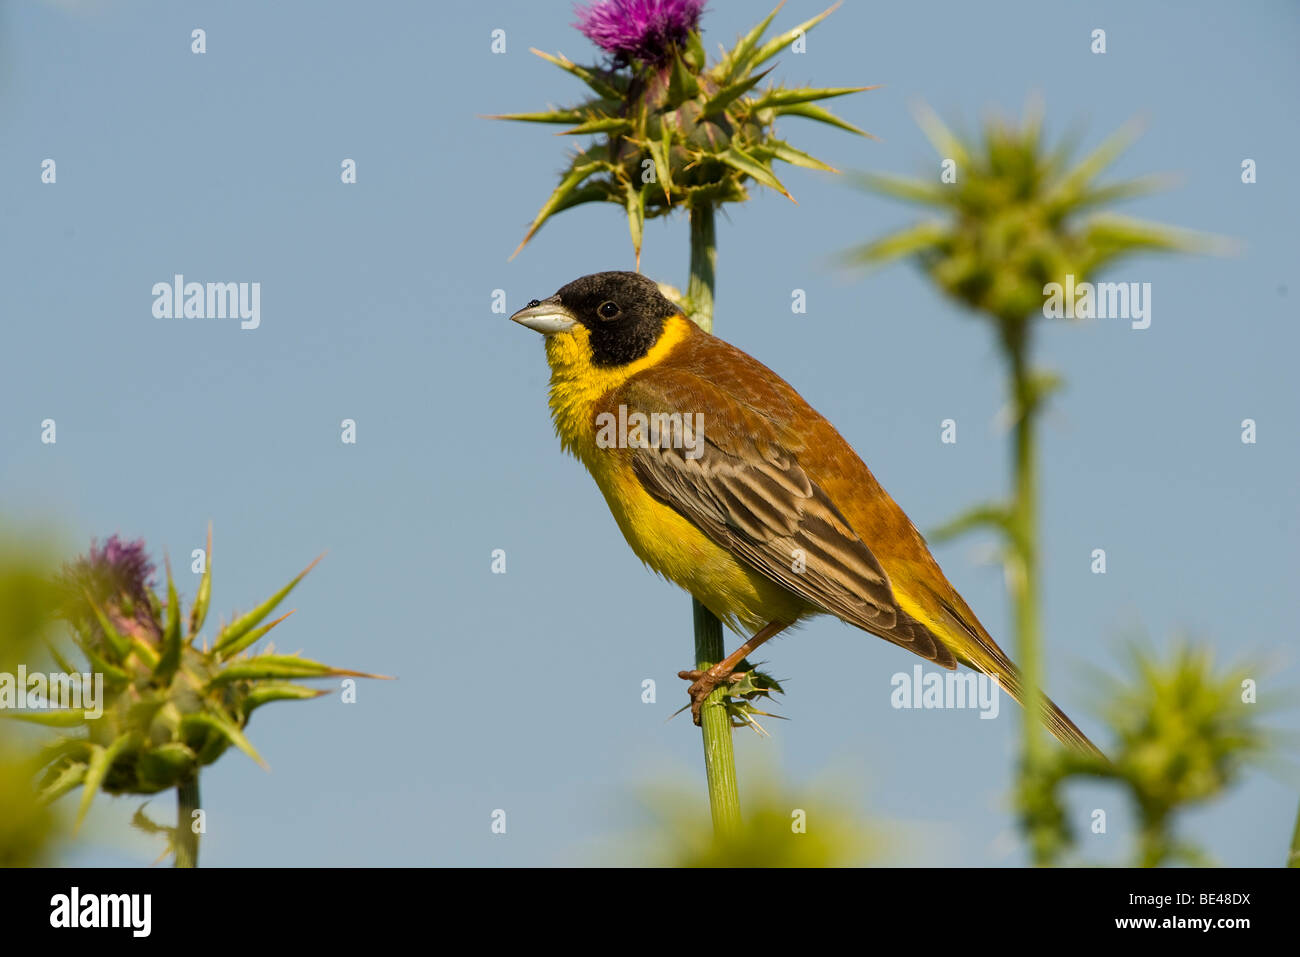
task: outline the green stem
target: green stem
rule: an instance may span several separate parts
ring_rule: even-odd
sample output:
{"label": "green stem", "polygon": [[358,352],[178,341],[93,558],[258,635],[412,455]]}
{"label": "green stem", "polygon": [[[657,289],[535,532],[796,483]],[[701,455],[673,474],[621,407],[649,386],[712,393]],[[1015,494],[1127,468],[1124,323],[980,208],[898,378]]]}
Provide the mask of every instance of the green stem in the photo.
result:
{"label": "green stem", "polygon": [[199,786],[197,773],[192,777],[178,786],[177,822],[175,840],[175,868],[197,868],[199,836],[193,829],[193,812],[199,808]]}
{"label": "green stem", "polygon": [[[719,688],[710,695],[700,711],[707,783],[715,836],[734,833],[739,829],[741,818],[730,719],[723,704],[725,689]],[[715,215],[712,205],[700,205],[690,210],[690,273],[687,295],[695,322],[707,331],[712,329],[716,257]],[[693,598],[695,668],[705,670],[725,658],[721,621],[697,600]]]}
{"label": "green stem", "polygon": [[1294,831],[1287,863],[1287,866],[1291,868],[1300,868],[1300,813],[1298,811],[1296,825]]}
{"label": "green stem", "polygon": [[1139,831],[1138,852],[1136,866],[1143,868],[1157,868],[1163,866],[1170,857],[1171,843],[1166,815],[1161,814],[1158,816],[1144,817]]}
{"label": "green stem", "polygon": [[[736,833],[741,823],[738,788],[730,719],[724,704],[724,689],[719,688],[710,695],[701,710],[701,719],[706,775],[712,819],[716,836]],[[704,671],[725,657],[721,621],[696,599],[692,598],[696,668]]]}
{"label": "green stem", "polygon": [[[1012,396],[1016,418],[1013,446],[1014,489],[1011,510],[1011,560],[1008,579],[1013,609],[1017,657],[1019,661],[1024,697],[1022,775],[1035,777],[1043,768],[1044,750],[1040,724],[1041,648],[1037,538],[1037,419],[1041,406],[1035,393],[1029,362],[1029,323],[1025,321],[1003,322],[1004,342],[1011,368]],[[1042,836],[1033,841],[1032,853],[1037,866],[1052,864],[1053,844],[1041,828],[1031,832]]]}
{"label": "green stem", "polygon": [[692,310],[692,319],[706,331],[712,331],[715,281],[716,251],[715,213],[712,205],[693,206],[690,211],[690,238],[691,248],[689,281],[686,295]]}

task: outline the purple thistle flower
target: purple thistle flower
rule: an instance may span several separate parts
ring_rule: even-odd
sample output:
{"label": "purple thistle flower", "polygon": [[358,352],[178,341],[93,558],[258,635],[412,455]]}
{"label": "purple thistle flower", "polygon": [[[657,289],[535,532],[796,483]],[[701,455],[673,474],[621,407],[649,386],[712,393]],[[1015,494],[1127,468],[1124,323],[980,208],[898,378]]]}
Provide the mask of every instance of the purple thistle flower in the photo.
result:
{"label": "purple thistle flower", "polygon": [[123,542],[118,535],[112,535],[101,549],[97,550],[93,539],[87,564],[96,581],[105,586],[104,597],[126,594],[135,600],[147,603],[147,590],[155,568],[147,556],[145,543],[142,539],[131,542]]}
{"label": "purple thistle flower", "polygon": [[669,57],[673,48],[683,43],[697,25],[706,0],[601,0],[587,7],[577,6],[575,12],[579,19],[573,25],[602,49],[619,57],[660,64]]}
{"label": "purple thistle flower", "polygon": [[141,628],[146,635],[160,635],[161,631],[154,620],[149,600],[150,584],[155,569],[147,554],[144,540],[125,542],[117,535],[112,535],[100,549],[93,538],[88,555],[65,567],[63,581],[67,594],[65,613],[74,626],[96,635],[101,630],[86,599],[87,595],[101,607],[119,630],[135,631]]}

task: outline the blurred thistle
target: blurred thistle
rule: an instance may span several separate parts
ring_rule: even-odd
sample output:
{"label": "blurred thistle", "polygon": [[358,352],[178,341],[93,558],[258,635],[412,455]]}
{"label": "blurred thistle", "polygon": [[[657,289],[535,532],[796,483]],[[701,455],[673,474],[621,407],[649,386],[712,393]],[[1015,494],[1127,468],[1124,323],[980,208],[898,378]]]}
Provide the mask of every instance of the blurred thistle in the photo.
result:
{"label": "blurred thistle", "polygon": [[982,144],[955,134],[927,107],[918,108],[918,123],[941,159],[953,161],[952,180],[908,178],[876,173],[854,175],[866,190],[936,209],[944,218],[928,219],[855,248],[846,257],[851,264],[875,266],[912,257],[945,294],[1002,325],[1004,338],[1043,312],[1046,283],[1062,283],[1071,273],[1077,282],[1087,281],[1098,270],[1138,251],[1205,252],[1228,248],[1211,236],[1097,210],[1102,206],[1154,192],[1171,184],[1168,176],[1157,175],[1098,185],[1097,178],[1136,140],[1141,125],[1130,121],[1089,154],[1071,165],[1078,139],[1070,135],[1050,149],[1043,141],[1041,105],[1032,100],[1020,124],[995,115],[985,123]]}
{"label": "blurred thistle", "polygon": [[1286,866],[1290,868],[1300,868],[1300,812],[1298,812],[1297,819],[1286,863]]}
{"label": "blurred thistle", "polygon": [[1275,734],[1262,726],[1263,706],[1244,690],[1251,670],[1240,666],[1217,672],[1210,648],[1180,640],[1163,660],[1135,643],[1129,647],[1130,680],[1102,674],[1098,681],[1103,715],[1114,739],[1109,762],[1092,756],[1060,752],[1039,764],[1037,773],[1023,780],[1019,800],[1023,823],[1038,830],[1035,838],[1054,858],[1075,843],[1061,797],[1061,785],[1076,776],[1117,781],[1128,794],[1137,814],[1139,832],[1132,866],[1153,867],[1174,863],[1204,866],[1212,863],[1195,843],[1179,838],[1175,832],[1176,818],[1185,810],[1219,797],[1237,782],[1247,765],[1261,761],[1275,744]]}
{"label": "blurred thistle", "polygon": [[769,773],[760,775],[747,790],[745,818],[736,830],[715,832],[700,819],[697,802],[684,790],[661,787],[641,795],[640,804],[650,820],[648,830],[629,836],[628,844],[638,864],[648,861],[654,866],[710,868],[717,867],[810,868],[863,866],[879,858],[886,845],[885,834],[828,792],[803,791],[796,793],[781,787]]}
{"label": "blurred thistle", "polygon": [[[89,672],[103,679],[102,716],[80,709],[0,712],[4,716],[69,730],[40,752],[39,797],[47,803],[80,786],[83,790],[74,827],[79,827],[97,792],[149,795],[171,787],[178,790],[178,817],[176,829],[155,825],[137,811],[136,824],[146,831],[166,833],[178,867],[197,864],[198,834],[192,829],[192,812],[198,809],[198,770],[218,759],[232,745],[267,767],[244,733],[254,710],[273,701],[315,698],[329,692],[296,684],[300,679],[342,676],[381,677],[331,667],[299,656],[276,654],[269,645],[259,654],[246,651],[292,612],[262,624],[316,562],[261,604],[217,630],[210,645],[197,642],[207,614],[211,592],[211,532],[209,528],[204,571],[187,622],[168,567],[165,598],[160,598],[151,584],[154,571],[143,542],[124,542],[115,536],[65,568],[58,582],[59,612],[71,627],[73,640],[87,660]],[[51,644],[50,650],[65,675],[82,673]]]}
{"label": "blurred thistle", "polygon": [[867,136],[816,102],[872,87],[809,88],[757,87],[770,71],[757,69],[828,16],[839,4],[764,43],[763,38],[780,5],[713,64],[708,64],[697,23],[704,8],[703,0],[604,0],[579,9],[576,27],[611,57],[604,65],[585,66],[533,49],[534,53],[584,81],[594,95],[576,106],[539,112],[496,115],[491,118],[570,125],[563,135],[592,135],[596,141],[574,153],[555,190],[534,218],[516,254],[552,215],[587,202],[612,202],[624,207],[638,263],[644,222],[678,207],[691,210],[747,200],[750,181],[791,196],[772,170],[774,160],[831,172],[834,168],[779,139],[774,125],[778,116],[802,116]]}
{"label": "blurred thistle", "polygon": [[[934,208],[943,214],[864,244],[846,254],[848,264],[873,267],[899,259],[913,259],[945,295],[990,318],[1007,365],[1011,400],[1013,489],[1008,501],[977,504],[930,535],[937,543],[975,529],[991,529],[1003,538],[1002,560],[1014,613],[1017,657],[1021,664],[1026,693],[1023,717],[1022,792],[1039,788],[1047,755],[1032,701],[1038,697],[1042,672],[1039,612],[1037,423],[1048,399],[1063,383],[1057,374],[1031,367],[1033,320],[1046,316],[1047,284],[1086,283],[1098,269],[1139,252],[1206,252],[1224,249],[1226,244],[1206,235],[1098,211],[1097,207],[1150,192],[1166,184],[1161,176],[1098,185],[1097,178],[1136,137],[1137,125],[1129,123],[1078,162],[1070,163],[1076,147],[1072,137],[1049,149],[1043,142],[1041,108],[1032,103],[1019,125],[995,116],[986,123],[981,144],[955,134],[927,107],[919,111],[918,121],[950,175],[918,180],[879,174],[861,174],[857,180],[868,190]],[[1060,821],[1024,819],[1036,862],[1050,861]],[[1026,797],[1021,803],[1029,809],[1048,809],[1051,803]]]}
{"label": "blurred thistle", "polygon": [[0,736],[0,868],[42,866],[48,864],[51,850],[56,836],[54,814],[50,808],[38,800],[30,784],[33,775],[38,769],[31,756],[7,736]]}
{"label": "blurred thistle", "polygon": [[[0,533],[0,674],[13,676],[20,664],[31,661],[40,651],[53,620],[54,596],[50,581],[50,561],[38,535],[18,537]],[[0,721],[0,867],[23,867],[47,865],[60,834],[54,810],[39,801],[31,780],[38,769],[30,741],[12,725]]]}

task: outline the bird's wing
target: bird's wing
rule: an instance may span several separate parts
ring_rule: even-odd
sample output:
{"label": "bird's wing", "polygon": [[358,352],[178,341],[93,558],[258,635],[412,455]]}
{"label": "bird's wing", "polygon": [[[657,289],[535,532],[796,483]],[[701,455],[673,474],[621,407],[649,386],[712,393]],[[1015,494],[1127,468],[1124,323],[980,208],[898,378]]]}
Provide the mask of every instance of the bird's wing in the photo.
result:
{"label": "bird's wing", "polygon": [[[671,507],[713,540],[765,576],[837,616],[950,670],[959,660],[997,678],[1002,687],[1023,704],[1020,673],[945,578],[914,527],[840,435],[783,380],[752,357],[711,336],[699,336],[672,369],[659,365],[633,377],[609,397],[647,414],[658,411],[705,415],[698,456],[690,447],[675,447],[663,437],[631,452],[635,474],[649,494]],[[1055,704],[1044,698],[1041,711],[1049,729],[1062,741],[1087,753],[1101,753]],[[889,547],[881,553],[897,579],[893,582],[858,531]],[[804,551],[806,570],[793,571],[795,549]]]}
{"label": "bird's wing", "polygon": [[884,569],[821,487],[798,465],[798,440],[764,414],[688,375],[659,369],[655,376],[632,383],[619,394],[630,413],[678,412],[689,423],[697,410],[703,417],[702,435],[650,434],[640,447],[629,449],[635,474],[648,493],[675,510],[713,540],[766,577],[829,612],[876,633],[893,629],[901,616]]}

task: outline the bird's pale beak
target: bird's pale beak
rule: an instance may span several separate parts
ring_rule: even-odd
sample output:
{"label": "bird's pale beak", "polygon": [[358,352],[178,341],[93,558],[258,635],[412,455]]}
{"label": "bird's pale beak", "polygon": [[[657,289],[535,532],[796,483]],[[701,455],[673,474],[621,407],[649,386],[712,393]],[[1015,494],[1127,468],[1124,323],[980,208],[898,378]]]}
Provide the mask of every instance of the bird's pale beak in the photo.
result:
{"label": "bird's pale beak", "polygon": [[562,304],[557,295],[541,301],[536,301],[512,315],[512,320],[547,336],[566,331],[574,326],[577,321],[575,316]]}

